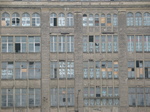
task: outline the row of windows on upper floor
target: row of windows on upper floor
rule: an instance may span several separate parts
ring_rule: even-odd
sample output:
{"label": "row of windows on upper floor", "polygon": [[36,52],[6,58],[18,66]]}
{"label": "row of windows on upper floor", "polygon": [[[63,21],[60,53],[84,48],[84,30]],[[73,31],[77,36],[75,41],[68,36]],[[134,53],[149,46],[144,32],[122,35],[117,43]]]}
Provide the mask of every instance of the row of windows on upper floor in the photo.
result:
{"label": "row of windows on upper floor", "polygon": [[[109,27],[114,26],[118,26],[118,18],[117,14],[107,14],[102,13],[101,15],[97,14],[93,15],[93,14],[86,15],[88,14],[83,14],[83,26],[105,26]],[[6,12],[2,14],[2,26],[30,26],[31,23],[30,18],[30,14],[26,13],[23,13],[22,15],[22,19],[20,19],[20,15],[17,13],[13,13],[11,18],[10,15]],[[135,13],[135,16],[133,13],[129,12],[128,14],[127,12],[127,26],[150,26],[150,13],[147,12],[143,13],[143,15],[139,12]],[[74,26],[74,15],[72,13],[68,13],[66,17],[64,13],[59,13],[58,15],[55,13],[51,13],[50,16],[50,26]],[[34,13],[33,15],[32,13],[32,26],[40,26],[40,15],[38,13]],[[10,22],[11,21],[13,22]]]}
{"label": "row of windows on upper floor", "polygon": [[[1,41],[2,48],[2,52],[10,53],[13,52],[19,53],[34,52],[40,52],[41,46],[41,40],[39,36],[27,36],[29,37],[23,36],[14,36],[16,37],[10,36],[3,36],[1,37],[2,43]],[[86,53],[109,53],[117,53],[118,51],[118,36],[116,35],[88,35],[90,36],[85,35],[84,37],[83,35],[83,52]],[[63,52],[74,52],[74,36],[72,35],[65,35],[67,36],[61,35],[51,35],[50,38],[49,42],[50,46],[50,52]],[[133,51],[140,52],[150,52],[150,36],[148,35],[143,35],[145,36],[139,35],[128,35],[127,38],[127,51],[130,52],[135,52]]]}
{"label": "row of windows on upper floor", "polygon": [[[1,78],[4,79],[40,79],[41,77],[41,63],[39,62],[25,62],[27,61],[19,62],[21,61],[17,61],[15,62],[2,62],[1,74]],[[89,60],[91,61],[83,61],[83,78],[86,79],[101,79],[99,78],[106,79],[110,79],[115,78],[115,79],[119,77],[119,69],[118,61],[95,61]],[[50,64],[50,78],[53,79],[64,79],[69,78],[67,79],[74,78],[75,74],[74,73],[74,61],[70,61],[61,60],[57,61],[51,61]],[[138,78],[145,79],[143,78],[147,79],[150,78],[150,61],[147,61],[137,60],[135,64],[135,61],[128,61],[128,78],[133,78],[140,79]]]}

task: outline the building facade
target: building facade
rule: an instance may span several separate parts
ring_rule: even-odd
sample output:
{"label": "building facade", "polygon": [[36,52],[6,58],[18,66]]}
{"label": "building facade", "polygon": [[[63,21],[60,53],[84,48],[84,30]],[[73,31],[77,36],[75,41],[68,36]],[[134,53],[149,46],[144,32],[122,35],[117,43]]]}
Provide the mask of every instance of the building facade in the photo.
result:
{"label": "building facade", "polygon": [[67,1],[63,0],[58,1],[52,0],[0,0],[0,61],[0,103],[1,105],[0,112],[150,112],[150,0],[92,0],[91,1],[85,0],[71,0]]}

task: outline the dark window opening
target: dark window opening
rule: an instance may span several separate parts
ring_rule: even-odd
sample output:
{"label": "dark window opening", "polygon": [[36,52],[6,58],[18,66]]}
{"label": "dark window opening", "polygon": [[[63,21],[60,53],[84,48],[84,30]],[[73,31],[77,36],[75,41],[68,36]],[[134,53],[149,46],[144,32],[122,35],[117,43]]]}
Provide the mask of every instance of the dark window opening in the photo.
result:
{"label": "dark window opening", "polygon": [[149,78],[148,75],[148,68],[145,68],[145,78]]}
{"label": "dark window opening", "polygon": [[63,102],[66,102],[66,100],[67,99],[63,98]]}
{"label": "dark window opening", "polygon": [[35,43],[35,46],[40,46],[40,44],[39,43]]}
{"label": "dark window opening", "polygon": [[96,97],[100,97],[100,94],[96,94]]}
{"label": "dark window opening", "polygon": [[15,43],[15,52],[20,52],[20,43]]}
{"label": "dark window opening", "polygon": [[54,18],[54,26],[57,26],[57,18]]}
{"label": "dark window opening", "polygon": [[57,78],[57,68],[54,68],[54,78]]}
{"label": "dark window opening", "polygon": [[93,36],[89,36],[89,42],[93,42]]}

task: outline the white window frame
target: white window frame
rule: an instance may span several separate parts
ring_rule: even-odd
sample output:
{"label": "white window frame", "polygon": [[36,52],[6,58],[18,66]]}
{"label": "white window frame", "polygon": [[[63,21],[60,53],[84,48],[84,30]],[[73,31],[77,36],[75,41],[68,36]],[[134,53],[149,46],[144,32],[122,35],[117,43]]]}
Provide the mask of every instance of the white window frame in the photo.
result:
{"label": "white window frame", "polygon": [[24,13],[22,16],[22,26],[30,26],[30,15],[28,13]]}

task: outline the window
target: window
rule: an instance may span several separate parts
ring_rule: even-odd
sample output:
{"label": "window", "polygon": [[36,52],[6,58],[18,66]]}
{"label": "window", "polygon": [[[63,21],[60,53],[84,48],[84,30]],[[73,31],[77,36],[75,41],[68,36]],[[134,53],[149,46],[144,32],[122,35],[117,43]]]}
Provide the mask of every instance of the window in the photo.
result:
{"label": "window", "polygon": [[[2,52],[14,52],[18,53],[27,52],[40,52],[40,37],[34,36],[28,36],[30,37],[22,36],[18,36],[14,37],[10,36],[6,37],[7,36],[2,36],[2,44],[1,42],[2,46]],[[27,46],[28,44],[28,48]]]}
{"label": "window", "polygon": [[58,62],[52,61],[50,64],[50,68],[51,66],[50,71],[50,75],[51,79],[60,78],[60,79],[67,78],[74,78],[74,62],[70,61],[66,62],[62,60]]}
{"label": "window", "polygon": [[40,52],[40,37],[33,36],[29,36],[28,39],[29,43],[28,44],[29,52]]}
{"label": "window", "polygon": [[15,51],[16,53],[23,52],[27,52],[26,47],[26,41],[27,43],[26,38],[28,37],[15,37]]}
{"label": "window", "polygon": [[113,51],[115,52],[118,52],[118,37],[119,36],[115,35],[113,37],[113,49],[114,47]]}
{"label": "window", "polygon": [[5,37],[7,36],[3,36],[1,37],[2,41],[2,52],[13,52],[13,37],[11,36]]}
{"label": "window", "polygon": [[13,107],[13,89],[3,89],[1,90],[2,92],[1,96],[2,95],[1,97],[2,99],[2,105],[0,106],[5,107]]}
{"label": "window", "polygon": [[50,91],[51,95],[50,93],[51,102],[50,100],[51,103],[51,106],[56,106],[54,107],[59,106],[74,106],[74,88],[51,88]]}
{"label": "window", "polygon": [[142,36],[136,36],[136,52],[142,52]]}
{"label": "window", "polygon": [[67,26],[74,26],[74,18],[72,13],[68,13],[67,16]]}
{"label": "window", "polygon": [[40,79],[41,77],[41,66],[40,62],[29,62],[28,69],[28,75],[29,79]]}
{"label": "window", "polygon": [[106,52],[106,37],[107,36],[103,35],[101,37],[101,52]]}
{"label": "window", "polygon": [[34,13],[33,15],[32,13],[32,26],[40,26],[40,15],[38,13]]}
{"label": "window", "polygon": [[30,15],[28,13],[24,13],[22,16],[22,26],[30,26]]}
{"label": "window", "polygon": [[85,14],[83,14],[83,26],[87,26],[87,15]]}
{"label": "window", "polygon": [[118,18],[117,14],[114,14],[113,17],[113,26],[118,26]]}
{"label": "window", "polygon": [[16,63],[10,62],[2,62],[2,72],[1,70],[2,75],[1,78],[4,79],[13,79],[14,76],[14,79],[28,79],[26,78],[31,79],[40,79],[41,75],[41,67],[40,62],[14,62]]}
{"label": "window", "polygon": [[[96,86],[96,88],[94,87],[84,87],[84,94],[83,92],[84,96],[84,106],[89,106],[87,105],[93,106],[100,105],[98,106],[102,105],[106,106],[107,105],[112,105],[116,106],[114,105],[119,105],[119,97],[118,99],[119,95],[119,88],[117,87],[102,87]],[[88,92],[89,89],[89,94]]]}
{"label": "window", "polygon": [[105,26],[106,21],[105,14],[101,14],[101,26]]}
{"label": "window", "polygon": [[63,36],[59,36],[59,44],[58,49],[59,47],[59,52],[66,52],[66,46],[65,42],[66,44],[65,37],[66,36],[61,35]]}
{"label": "window", "polygon": [[36,89],[30,88],[29,91],[29,107],[40,106],[41,104],[41,90],[40,89]]}
{"label": "window", "polygon": [[111,26],[112,25],[111,22],[111,14],[107,14],[107,26]]}
{"label": "window", "polygon": [[128,51],[133,52],[134,50],[134,36],[127,36],[128,38],[128,42],[127,47]]}
{"label": "window", "polygon": [[114,78],[118,78],[118,61],[112,61],[114,62],[108,61],[101,61],[103,62],[97,61],[84,61],[83,64],[83,78],[85,79],[90,78],[88,79],[98,78],[96,79],[101,78],[107,78],[109,79]]}
{"label": "window", "polygon": [[50,26],[57,26],[57,15],[55,13],[51,13],[50,16]]}
{"label": "window", "polygon": [[99,15],[97,13],[95,16],[95,26],[99,26]]}
{"label": "window", "polygon": [[13,73],[14,66],[13,62],[2,62],[2,66],[1,75],[1,79],[13,79],[14,71]]}
{"label": "window", "polygon": [[142,26],[142,14],[138,12],[135,14],[135,26]]}
{"label": "window", "polygon": [[5,11],[2,15],[2,17],[1,21],[2,19],[1,24],[3,26],[10,26],[10,15],[6,12]]}
{"label": "window", "polygon": [[27,96],[27,89],[15,89],[15,107],[26,107],[27,105],[27,98],[26,100]]}
{"label": "window", "polygon": [[12,18],[12,26],[20,26],[20,15],[17,13],[13,13]]}
{"label": "window", "polygon": [[132,61],[128,61],[128,78],[134,78],[138,79],[136,78],[140,79],[138,78],[142,79],[140,78],[146,78],[144,79],[150,78],[150,71],[149,73],[150,69],[149,71],[150,65],[150,61],[146,61],[136,60],[136,62]]}
{"label": "window", "polygon": [[58,26],[65,26],[65,14],[61,13],[59,15],[58,22]]}
{"label": "window", "polygon": [[[60,36],[52,35],[50,37],[50,52],[74,52],[74,36],[70,35],[65,36],[63,35]],[[60,43],[57,42],[58,40],[59,42]]]}
{"label": "window", "polygon": [[94,21],[93,14],[89,14],[89,26],[94,26]]}
{"label": "window", "polygon": [[134,78],[135,76],[135,68],[134,61],[129,61],[128,64],[128,78]]}
{"label": "window", "polygon": [[144,36],[144,51],[146,52],[150,52],[150,36]]}
{"label": "window", "polygon": [[16,62],[15,65],[15,79],[27,79],[28,70],[27,67],[27,62]]}
{"label": "window", "polygon": [[57,36],[55,35],[51,35],[50,38],[50,52],[57,52]]}
{"label": "window", "polygon": [[146,12],[145,14],[144,12],[144,26],[150,26],[150,13]]}
{"label": "window", "polygon": [[[25,107],[29,105],[29,107],[36,107],[41,105],[41,102],[40,104],[41,100],[40,101],[41,97],[41,93],[40,91],[42,90],[38,89],[31,88],[28,90],[24,88],[18,88],[16,89],[2,89],[2,95],[1,93],[2,103],[2,107]],[[13,94],[14,92],[14,96]]]}
{"label": "window", "polygon": [[108,52],[112,52],[112,36],[108,35],[107,38],[108,43],[107,44],[107,50]]}
{"label": "window", "polygon": [[129,12],[128,14],[127,12],[127,26],[133,26],[134,24],[134,20],[133,13]]}
{"label": "window", "polygon": [[143,106],[141,107],[146,106],[150,106],[150,102],[148,96],[150,96],[150,91],[149,93],[150,87],[130,87],[128,90],[129,105],[130,106]]}
{"label": "window", "polygon": [[145,61],[145,78],[150,78],[150,61]]}

